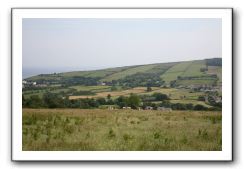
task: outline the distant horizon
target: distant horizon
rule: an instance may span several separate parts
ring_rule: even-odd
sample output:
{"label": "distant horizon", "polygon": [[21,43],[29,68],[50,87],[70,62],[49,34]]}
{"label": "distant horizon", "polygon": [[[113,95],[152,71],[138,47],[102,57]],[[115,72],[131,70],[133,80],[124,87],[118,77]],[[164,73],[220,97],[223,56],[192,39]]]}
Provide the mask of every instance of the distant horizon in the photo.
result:
{"label": "distant horizon", "polygon": [[[73,72],[86,71],[93,71],[107,69],[114,68],[136,66],[145,65],[149,65],[165,63],[183,62],[192,61],[202,60],[218,58],[223,58],[221,57],[211,57],[209,58],[200,59],[192,60],[182,60],[171,62],[163,62],[142,64],[124,65],[119,66],[111,67],[113,66],[108,67],[92,68],[87,68],[89,67],[84,68],[80,68],[62,67],[51,68],[30,67],[26,68],[22,68],[22,79],[24,79],[35,76],[42,74],[46,74],[61,73]],[[30,72],[30,71],[34,71],[35,72]]]}
{"label": "distant horizon", "polygon": [[56,71],[91,70],[104,68],[157,63],[174,62],[182,60],[198,60],[208,58],[217,58],[222,56],[222,19],[218,18],[24,18],[22,21],[22,61],[24,69],[48,69],[44,72]]}

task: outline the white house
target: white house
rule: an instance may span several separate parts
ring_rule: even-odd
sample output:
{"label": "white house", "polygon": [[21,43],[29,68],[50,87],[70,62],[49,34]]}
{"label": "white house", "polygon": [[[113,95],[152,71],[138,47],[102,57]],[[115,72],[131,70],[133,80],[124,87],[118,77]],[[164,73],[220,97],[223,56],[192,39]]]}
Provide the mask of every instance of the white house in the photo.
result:
{"label": "white house", "polygon": [[149,106],[147,106],[146,105],[145,110],[153,110],[153,107]]}

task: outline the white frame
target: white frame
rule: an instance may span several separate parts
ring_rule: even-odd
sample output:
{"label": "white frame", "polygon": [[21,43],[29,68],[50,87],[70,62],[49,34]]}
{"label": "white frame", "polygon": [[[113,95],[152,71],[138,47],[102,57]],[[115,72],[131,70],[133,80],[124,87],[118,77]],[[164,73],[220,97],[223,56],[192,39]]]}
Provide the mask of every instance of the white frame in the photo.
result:
{"label": "white frame", "polygon": [[[152,8],[106,8],[60,9],[24,9],[18,8],[16,9],[12,9],[12,160],[15,161],[232,161],[232,8],[222,9],[174,9]],[[222,151],[22,151],[22,70],[22,18],[222,18],[222,73],[224,76],[222,83],[223,98],[222,119]]]}

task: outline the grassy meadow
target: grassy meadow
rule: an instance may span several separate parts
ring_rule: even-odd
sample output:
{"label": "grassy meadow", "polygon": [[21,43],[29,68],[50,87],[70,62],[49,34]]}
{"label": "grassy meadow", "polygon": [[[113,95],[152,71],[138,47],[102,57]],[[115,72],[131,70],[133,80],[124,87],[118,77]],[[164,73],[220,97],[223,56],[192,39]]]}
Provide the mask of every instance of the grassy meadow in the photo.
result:
{"label": "grassy meadow", "polygon": [[174,111],[170,112],[153,110],[125,110],[121,109],[115,110],[87,109],[23,109],[23,110],[22,130],[23,140],[22,149],[25,151],[47,151],[51,150],[58,151],[90,151],[94,150],[101,151],[148,151],[152,150],[161,151],[222,151],[222,116],[221,112],[198,111]]}

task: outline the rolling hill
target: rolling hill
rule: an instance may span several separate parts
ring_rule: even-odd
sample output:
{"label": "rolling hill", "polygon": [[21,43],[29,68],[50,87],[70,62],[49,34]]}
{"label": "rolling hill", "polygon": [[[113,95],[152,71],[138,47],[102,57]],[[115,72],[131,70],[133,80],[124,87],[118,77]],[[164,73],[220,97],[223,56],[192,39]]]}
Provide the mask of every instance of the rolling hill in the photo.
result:
{"label": "rolling hill", "polygon": [[214,85],[221,84],[222,80],[222,58],[215,58],[211,59],[200,60],[177,62],[165,63],[161,63],[142,65],[138,65],[121,67],[104,69],[99,70],[85,71],[79,71],[59,73],[49,74],[42,74],[25,79],[27,81],[31,82],[35,82],[38,84],[46,84],[79,85],[98,85],[102,83],[109,85],[115,85],[132,87],[141,86],[160,86],[164,85],[177,86],[184,85],[182,86],[195,85]]}

